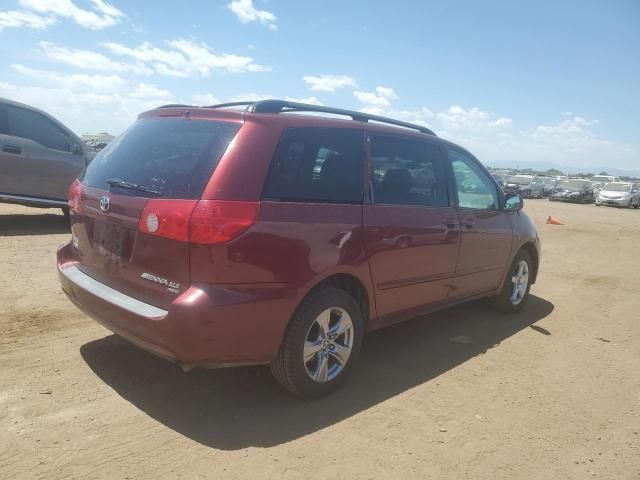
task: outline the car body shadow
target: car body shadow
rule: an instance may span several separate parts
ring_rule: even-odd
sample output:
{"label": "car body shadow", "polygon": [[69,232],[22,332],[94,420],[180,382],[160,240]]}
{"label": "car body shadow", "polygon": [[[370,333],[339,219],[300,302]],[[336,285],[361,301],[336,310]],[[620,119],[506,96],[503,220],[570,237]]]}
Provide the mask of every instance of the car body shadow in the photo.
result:
{"label": "car body shadow", "polygon": [[250,446],[267,447],[296,439],[341,421],[420,384],[427,382],[498,345],[502,341],[547,316],[553,311],[553,304],[541,298],[532,296],[526,308],[516,315],[500,315],[476,302],[410,320],[369,334],[365,339],[361,358],[348,381],[341,390],[328,397],[312,401],[305,401],[286,393],[275,384],[267,367],[248,367],[214,370],[196,369],[185,374],[175,365],[142,351],[114,334],[88,343],[80,347],[82,357],[95,373],[125,399],[147,414],[168,427],[204,445],[227,450],[243,449]]}
{"label": "car body shadow", "polygon": [[70,232],[69,222],[62,213],[58,215],[47,213],[45,214],[12,214],[0,215],[0,236],[13,236],[36,235],[59,234]]}

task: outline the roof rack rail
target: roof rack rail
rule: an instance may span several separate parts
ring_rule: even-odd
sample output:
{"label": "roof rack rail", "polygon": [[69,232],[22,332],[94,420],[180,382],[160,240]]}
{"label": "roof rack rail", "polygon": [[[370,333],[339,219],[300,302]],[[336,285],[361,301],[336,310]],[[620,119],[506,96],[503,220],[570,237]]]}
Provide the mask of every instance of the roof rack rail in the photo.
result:
{"label": "roof rack rail", "polygon": [[245,106],[246,112],[259,113],[269,113],[274,114],[294,112],[314,112],[325,113],[348,116],[355,121],[366,122],[371,121],[383,123],[415,130],[430,135],[437,136],[434,132],[426,127],[381,116],[350,110],[307,104],[303,103],[279,100],[263,100],[254,102],[234,102],[208,106],[207,108],[221,108],[237,106]]}

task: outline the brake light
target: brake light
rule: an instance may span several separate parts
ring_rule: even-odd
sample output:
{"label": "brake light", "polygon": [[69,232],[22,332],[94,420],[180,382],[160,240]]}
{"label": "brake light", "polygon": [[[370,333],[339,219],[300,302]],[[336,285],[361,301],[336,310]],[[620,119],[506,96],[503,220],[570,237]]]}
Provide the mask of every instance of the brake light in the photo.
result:
{"label": "brake light", "polygon": [[197,204],[192,214],[191,221],[191,242],[202,244],[217,244],[227,242],[244,232],[255,223],[259,207],[259,202],[232,201],[200,200]]}
{"label": "brake light", "polygon": [[76,178],[69,187],[68,194],[68,205],[69,209],[77,213],[80,213],[81,209],[82,185]]}
{"label": "brake light", "polygon": [[151,199],[146,203],[139,221],[138,227],[139,231],[152,235],[188,242],[189,240],[189,227],[191,215],[197,202],[196,200]]}

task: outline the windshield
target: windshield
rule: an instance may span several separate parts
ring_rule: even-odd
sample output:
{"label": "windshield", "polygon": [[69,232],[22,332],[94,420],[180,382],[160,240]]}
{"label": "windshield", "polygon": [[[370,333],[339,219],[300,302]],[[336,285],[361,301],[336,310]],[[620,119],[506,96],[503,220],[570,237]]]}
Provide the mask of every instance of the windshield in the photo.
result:
{"label": "windshield", "polygon": [[573,191],[579,191],[583,190],[587,182],[580,180],[569,180],[563,181],[557,187],[562,190]]}
{"label": "windshield", "polygon": [[531,177],[523,176],[514,176],[510,178],[509,177],[508,183],[523,185],[527,185],[531,183],[532,178]]}
{"label": "windshield", "polygon": [[623,184],[609,183],[609,184],[605,186],[604,190],[607,191],[625,192],[629,192],[631,189],[631,184]]}
{"label": "windshield", "polygon": [[182,118],[152,118],[138,121],[112,142],[96,156],[87,168],[81,180],[87,186],[105,190],[109,189],[124,194],[170,198],[195,199],[200,197],[212,173],[240,126],[234,123],[215,121],[193,120]]}
{"label": "windshield", "polygon": [[606,176],[594,176],[590,178],[589,181],[596,183],[605,183],[610,182],[614,179],[612,177]]}

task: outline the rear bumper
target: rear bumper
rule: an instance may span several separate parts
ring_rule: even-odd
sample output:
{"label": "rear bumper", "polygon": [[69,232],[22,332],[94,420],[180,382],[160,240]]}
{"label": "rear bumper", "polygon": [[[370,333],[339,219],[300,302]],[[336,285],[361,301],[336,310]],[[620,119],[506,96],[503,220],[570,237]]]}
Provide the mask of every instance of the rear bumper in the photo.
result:
{"label": "rear bumper", "polygon": [[271,362],[277,353],[287,324],[299,302],[307,292],[307,288],[281,284],[215,285],[205,284],[193,284],[183,293],[176,298],[166,310],[147,304],[98,282],[77,269],[71,244],[67,244],[58,250],[58,271],[62,289],[76,306],[103,326],[138,346],[159,356],[190,366],[206,366],[215,367],[252,364],[265,364]]}

